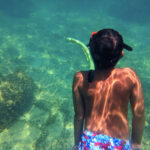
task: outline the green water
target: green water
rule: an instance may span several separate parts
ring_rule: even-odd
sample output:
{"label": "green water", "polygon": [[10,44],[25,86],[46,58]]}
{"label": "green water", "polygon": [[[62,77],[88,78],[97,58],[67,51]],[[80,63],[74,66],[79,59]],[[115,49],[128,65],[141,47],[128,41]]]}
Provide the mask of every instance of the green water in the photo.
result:
{"label": "green water", "polygon": [[[75,72],[79,70],[87,70],[89,67],[83,52],[79,46],[70,43],[66,41],[66,37],[72,37],[80,40],[85,43],[88,43],[91,32],[106,28],[113,28],[119,31],[124,36],[124,41],[133,47],[134,51],[132,52],[125,52],[125,54],[121,61],[119,62],[118,67],[129,67],[134,68],[141,80],[144,93],[146,113],[146,120],[144,134],[142,142],[144,150],[149,150],[150,146],[150,112],[149,108],[150,104],[149,99],[150,95],[149,91],[150,85],[150,59],[150,45],[150,32],[149,27],[150,23],[150,19],[149,15],[150,11],[148,7],[150,2],[146,1],[134,0],[132,2],[124,0],[121,2],[118,0],[113,1],[109,0],[106,3],[104,0],[91,2],[83,0],[82,2],[65,0],[61,1],[55,0],[44,1],[26,0],[0,0],[0,74],[5,75],[12,73],[19,68],[26,72],[27,75],[33,79],[38,88],[35,94],[34,100],[30,108],[26,110],[24,114],[19,117],[9,128],[0,133],[0,150],[70,150],[74,143],[73,130],[73,116],[72,95],[71,91],[72,85],[72,79]],[[131,119],[131,112],[129,117]]]}

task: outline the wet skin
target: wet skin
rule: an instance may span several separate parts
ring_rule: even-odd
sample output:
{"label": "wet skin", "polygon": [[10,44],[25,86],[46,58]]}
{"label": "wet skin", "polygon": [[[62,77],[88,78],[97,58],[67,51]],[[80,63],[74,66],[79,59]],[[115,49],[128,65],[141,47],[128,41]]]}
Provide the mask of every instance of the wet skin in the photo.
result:
{"label": "wet skin", "polygon": [[89,83],[87,79],[88,71],[77,72],[74,77],[73,84],[73,99],[75,115],[74,120],[74,124],[75,144],[77,144],[80,140],[83,129],[83,123],[84,125],[84,129],[94,132],[105,134],[109,136],[128,140],[130,135],[129,131],[128,122],[128,105],[130,101],[133,115],[132,126],[132,134],[131,141],[133,146],[135,145],[140,146],[144,127],[145,116],[144,115],[144,102],[142,89],[140,81],[137,75],[132,69],[128,68],[121,68],[123,69],[116,68],[112,68],[107,70],[95,70],[95,74],[93,82]]}

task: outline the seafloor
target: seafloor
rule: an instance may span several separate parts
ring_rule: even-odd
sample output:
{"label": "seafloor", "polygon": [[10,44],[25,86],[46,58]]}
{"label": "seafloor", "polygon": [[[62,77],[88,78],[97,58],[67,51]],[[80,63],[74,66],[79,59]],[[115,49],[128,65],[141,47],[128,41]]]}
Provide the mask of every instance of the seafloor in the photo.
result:
{"label": "seafloor", "polygon": [[[24,114],[7,129],[0,133],[0,150],[70,150],[73,145],[73,116],[72,95],[71,91],[72,85],[72,79],[75,72],[79,70],[85,70],[89,67],[81,48],[66,41],[66,37],[70,37],[77,38],[87,44],[91,33],[92,32],[104,28],[114,28],[121,32],[124,37],[125,42],[132,46],[134,48],[133,52],[125,52],[125,55],[119,63],[117,67],[131,67],[135,70],[141,79],[144,93],[145,101],[146,122],[142,144],[144,150],[150,150],[150,100],[149,102],[150,94],[149,90],[150,86],[150,36],[150,32],[149,28],[150,22],[142,20],[143,18],[138,19],[139,16],[134,16],[138,18],[130,19],[122,18],[117,15],[105,10],[107,10],[109,6],[105,7],[99,11],[92,9],[88,12],[87,6],[79,6],[79,12],[76,5],[74,9],[69,9],[63,10],[56,0],[57,5],[50,5],[50,1],[46,5],[45,3],[37,4],[32,8],[31,3],[27,11],[24,7],[29,6],[28,2],[23,8],[19,5],[16,11],[10,9],[5,2],[1,0],[3,7],[0,7],[0,75],[6,75],[13,72],[17,69],[23,70],[27,75],[33,79],[38,88],[36,91],[34,100],[30,108],[26,110]],[[131,110],[129,116],[131,123]],[[82,10],[86,8],[86,13]]]}

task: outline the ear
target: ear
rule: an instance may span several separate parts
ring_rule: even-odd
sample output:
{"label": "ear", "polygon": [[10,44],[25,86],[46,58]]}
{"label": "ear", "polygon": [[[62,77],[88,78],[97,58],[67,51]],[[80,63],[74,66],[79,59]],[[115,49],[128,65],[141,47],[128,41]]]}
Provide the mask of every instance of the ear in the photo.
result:
{"label": "ear", "polygon": [[124,54],[124,51],[122,50],[120,58],[122,58]]}

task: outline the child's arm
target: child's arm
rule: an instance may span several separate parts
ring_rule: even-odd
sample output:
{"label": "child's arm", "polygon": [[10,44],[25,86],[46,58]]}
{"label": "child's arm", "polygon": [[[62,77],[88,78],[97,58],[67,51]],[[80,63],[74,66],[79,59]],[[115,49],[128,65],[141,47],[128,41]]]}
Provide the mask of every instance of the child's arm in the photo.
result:
{"label": "child's arm", "polygon": [[82,76],[81,72],[77,72],[79,73],[76,73],[74,77],[72,90],[73,96],[74,112],[75,112],[74,119],[74,133],[75,141],[75,145],[78,145],[79,141],[80,141],[83,129],[84,113],[84,106],[82,97],[80,93],[79,87],[83,79]]}
{"label": "child's arm", "polygon": [[138,148],[136,149],[140,149],[141,145],[142,138],[143,134],[145,119],[144,106],[144,101],[142,88],[141,83],[138,77],[134,71],[131,73],[133,74],[132,79],[133,77],[133,88],[131,93],[131,97],[130,101],[133,115],[132,124],[132,135],[131,140],[133,149]]}

